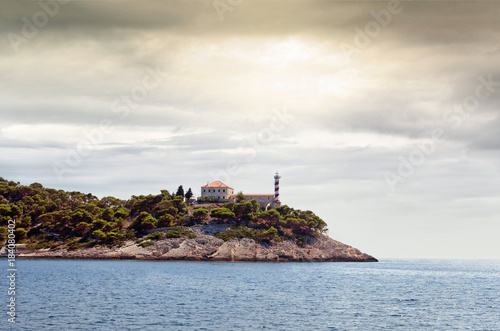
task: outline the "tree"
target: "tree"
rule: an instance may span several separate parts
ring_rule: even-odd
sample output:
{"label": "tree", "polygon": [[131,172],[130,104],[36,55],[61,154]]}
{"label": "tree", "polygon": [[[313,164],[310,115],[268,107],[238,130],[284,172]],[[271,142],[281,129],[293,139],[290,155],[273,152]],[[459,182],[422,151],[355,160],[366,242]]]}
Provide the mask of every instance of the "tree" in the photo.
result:
{"label": "tree", "polygon": [[222,206],[229,209],[230,210],[234,212],[234,206],[237,204],[234,202],[226,202],[228,203],[224,203]]}
{"label": "tree", "polygon": [[259,213],[259,217],[267,221],[270,221],[272,225],[273,224],[277,223],[280,219],[280,213],[277,211],[273,209]]}
{"label": "tree", "polygon": [[143,219],[141,223],[142,230],[143,229],[151,229],[156,228],[158,223],[157,219],[156,219],[150,215],[149,215]]}
{"label": "tree", "polygon": [[23,240],[27,237],[27,230],[23,228],[16,228],[15,231],[15,237],[17,242],[19,242]]}
{"label": "tree", "polygon": [[7,239],[8,237],[8,231],[7,227],[4,226],[0,226],[0,243],[1,243]]}
{"label": "tree", "polygon": [[175,217],[170,214],[165,214],[158,217],[158,226],[159,228],[166,227],[171,227],[176,225],[176,221]]}
{"label": "tree", "polygon": [[249,201],[250,205],[251,205],[252,211],[255,215],[256,214],[260,211],[260,207],[261,209],[259,202],[255,199],[253,199]]}
{"label": "tree", "polygon": [[270,239],[271,239],[277,236],[278,234],[278,233],[277,229],[272,226],[270,228],[264,231],[262,233]]}
{"label": "tree", "polygon": [[123,219],[127,217],[129,213],[128,212],[128,211],[123,208],[120,208],[114,213],[114,217],[117,218]]}
{"label": "tree", "polygon": [[[22,209],[18,206],[14,204],[12,204],[11,206],[10,204],[11,212],[11,216],[15,218],[22,216]],[[53,203],[52,201],[51,203]]]}
{"label": "tree", "polygon": [[277,207],[276,210],[277,211],[283,216],[289,215],[293,210],[287,205],[284,205]]}
{"label": "tree", "polygon": [[168,190],[161,190],[161,194],[163,197],[163,199],[170,200],[172,199],[172,197]]}
{"label": "tree", "polygon": [[103,219],[110,222],[111,221],[113,220],[114,216],[115,213],[113,209],[109,208],[106,208],[102,210],[101,217]]}
{"label": "tree", "polygon": [[78,223],[75,230],[75,234],[78,235],[82,235],[82,236],[86,234],[87,233],[89,228],[89,224],[85,222],[82,222]]}
{"label": "tree", "polygon": [[140,212],[142,213],[138,216],[136,218],[133,222],[131,226],[133,228],[139,231],[152,229],[157,227],[158,223],[158,220],[150,215],[149,213],[145,212]]}
{"label": "tree", "polygon": [[[108,222],[102,219],[96,219],[90,223],[90,229],[93,230],[101,230],[105,228]],[[80,224],[79,222],[78,224]]]}
{"label": "tree", "polygon": [[180,196],[184,197],[184,190],[182,185],[180,185],[177,190],[176,195],[176,196]]}
{"label": "tree", "polygon": [[185,202],[184,204],[184,196],[178,195],[180,196],[176,196],[172,202],[173,202],[173,204],[177,209],[179,214],[187,212],[187,206]]}
{"label": "tree", "polygon": [[188,199],[188,200],[194,195],[191,189],[190,187],[185,195],[186,199]]}
{"label": "tree", "polygon": [[165,214],[169,214],[173,216],[174,217],[176,217],[178,213],[178,208],[172,205],[164,209],[158,210],[155,216],[158,217],[165,215]]}
{"label": "tree", "polygon": [[0,215],[3,216],[10,216],[12,211],[9,205],[5,204],[1,204],[0,207]]}
{"label": "tree", "polygon": [[235,204],[233,210],[236,215],[236,216],[240,217],[244,220],[251,220],[258,212],[260,208],[260,206],[258,202],[254,199],[250,201],[246,202],[242,202]]}
{"label": "tree", "polygon": [[103,231],[99,230],[95,230],[92,234],[92,236],[99,240],[100,241],[105,241],[107,237],[106,235]]}
{"label": "tree", "polygon": [[243,191],[241,191],[237,193],[235,197],[237,202],[239,203],[243,201],[244,199],[245,201],[245,195],[241,192]]}

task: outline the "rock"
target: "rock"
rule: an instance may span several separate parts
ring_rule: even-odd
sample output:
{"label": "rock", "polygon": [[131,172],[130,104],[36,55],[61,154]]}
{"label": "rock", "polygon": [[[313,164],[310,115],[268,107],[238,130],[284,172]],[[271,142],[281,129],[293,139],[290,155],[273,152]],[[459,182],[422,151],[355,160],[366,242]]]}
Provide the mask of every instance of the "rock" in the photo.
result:
{"label": "rock", "polygon": [[54,250],[44,249],[22,252],[19,257],[42,258],[111,259],[169,260],[216,261],[285,261],[296,262],[300,261],[309,262],[344,261],[369,262],[377,262],[375,258],[362,252],[355,248],[332,239],[325,235],[321,235],[316,238],[311,238],[310,243],[299,246],[290,241],[276,242],[266,245],[257,243],[253,240],[247,238],[225,242],[211,235],[226,229],[228,225],[217,225],[217,228],[206,226],[195,226],[190,229],[198,235],[195,239],[177,238],[159,240],[153,245],[144,248],[132,241],[128,241],[121,247],[112,248],[102,247],[87,248],[74,251],[69,251],[63,248]]}

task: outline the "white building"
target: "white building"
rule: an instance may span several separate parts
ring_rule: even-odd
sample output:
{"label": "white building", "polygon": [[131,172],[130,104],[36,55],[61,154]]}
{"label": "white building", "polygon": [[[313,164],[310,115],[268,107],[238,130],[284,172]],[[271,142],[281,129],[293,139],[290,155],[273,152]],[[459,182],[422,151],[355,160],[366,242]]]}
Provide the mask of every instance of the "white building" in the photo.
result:
{"label": "white building", "polygon": [[[217,199],[222,202],[236,202],[236,194],[234,194],[234,189],[225,184],[220,181],[215,181],[201,187],[201,197],[211,196]],[[279,180],[281,177],[277,172],[274,177],[275,181],[274,194],[245,194],[245,202],[253,199],[257,200],[261,207],[267,209],[268,207],[275,208],[281,205],[281,203],[279,200]]]}
{"label": "white building", "polygon": [[231,195],[234,195],[234,189],[225,184],[220,181],[216,181],[208,184],[201,187],[201,197],[210,196],[217,198],[219,200],[224,200],[229,201]]}
{"label": "white building", "polygon": [[[249,201],[253,199],[257,200],[261,207],[261,208],[265,208],[269,206],[272,208],[274,208],[280,205],[281,204],[277,205],[273,204],[274,196],[273,194],[244,194],[245,196],[245,200],[243,201]],[[234,194],[231,198],[231,201],[236,201],[236,198]]]}

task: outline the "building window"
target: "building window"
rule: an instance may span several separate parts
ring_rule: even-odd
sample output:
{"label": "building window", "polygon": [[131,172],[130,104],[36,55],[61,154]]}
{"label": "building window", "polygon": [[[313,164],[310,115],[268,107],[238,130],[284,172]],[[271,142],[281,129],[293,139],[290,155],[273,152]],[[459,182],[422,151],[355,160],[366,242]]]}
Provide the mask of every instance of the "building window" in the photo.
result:
{"label": "building window", "polygon": [[223,189],[223,192],[225,192],[225,189]]}
{"label": "building window", "polygon": [[220,189],[218,189],[218,192],[220,192]]}

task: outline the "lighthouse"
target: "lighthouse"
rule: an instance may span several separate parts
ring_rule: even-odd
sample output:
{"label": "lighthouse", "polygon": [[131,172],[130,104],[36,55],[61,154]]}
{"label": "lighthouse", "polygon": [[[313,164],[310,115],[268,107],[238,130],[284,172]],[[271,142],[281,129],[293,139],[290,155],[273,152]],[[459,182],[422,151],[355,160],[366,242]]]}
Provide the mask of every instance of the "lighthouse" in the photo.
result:
{"label": "lighthouse", "polygon": [[279,180],[281,177],[277,171],[274,177],[275,181],[275,192],[274,197],[273,204],[279,205],[281,204],[279,200]]}

